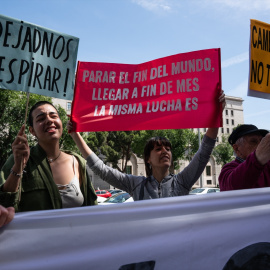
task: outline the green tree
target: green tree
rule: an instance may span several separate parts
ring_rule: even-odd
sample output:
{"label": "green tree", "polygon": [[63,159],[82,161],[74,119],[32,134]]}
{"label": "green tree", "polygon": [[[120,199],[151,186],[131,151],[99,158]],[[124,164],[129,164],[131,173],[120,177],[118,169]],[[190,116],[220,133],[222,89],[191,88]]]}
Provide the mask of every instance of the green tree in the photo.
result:
{"label": "green tree", "polygon": [[178,169],[177,160],[182,159],[189,159],[195,154],[198,149],[198,135],[189,129],[176,129],[172,130],[153,130],[143,131],[137,136],[135,138],[132,144],[132,149],[135,154],[140,157],[143,157],[144,146],[148,140],[152,137],[158,136],[165,137],[171,142],[172,146],[172,155],[174,162],[174,169]]}
{"label": "green tree", "polygon": [[[72,151],[77,153],[80,154],[80,153],[75,143],[72,138],[68,133],[66,126],[68,121],[69,121],[69,117],[68,117],[66,112],[64,108],[63,108],[59,105],[54,106],[56,107],[60,118],[62,122],[63,128],[63,133],[61,138],[59,142],[61,150],[62,149]],[[82,137],[86,140],[87,140],[87,134],[85,133],[81,133]]]}
{"label": "green tree", "polygon": [[[27,101],[27,94],[19,91],[1,90],[0,93],[0,150],[1,148],[0,157],[0,166],[1,168],[9,156],[12,152],[12,144],[20,128],[23,124],[25,120],[25,116]],[[51,102],[51,98],[33,94],[29,94],[29,108],[33,105],[40,100],[46,100]],[[35,141],[33,137],[26,132],[28,137],[29,143],[31,145],[33,145]]]}
{"label": "green tree", "polygon": [[[112,131],[110,132],[91,132],[86,139],[86,142],[91,149],[98,155],[104,155],[104,163],[111,163],[113,167],[117,169],[122,172],[126,172],[127,163],[130,159],[132,153],[132,149],[131,145],[136,137],[141,131]],[[123,160],[121,169],[118,164],[118,160]]]}
{"label": "green tree", "polygon": [[[23,92],[17,91],[5,90],[1,89],[0,92],[0,150],[1,148],[0,157],[0,168],[3,166],[9,156],[12,152],[12,144],[21,126],[24,124],[26,111],[27,101],[27,94]],[[65,127],[68,120],[65,110],[61,106],[56,106],[59,112],[60,117],[63,123],[63,135],[60,141],[60,147],[68,150],[72,150],[78,152],[77,148],[71,137],[69,136]],[[36,102],[41,101],[47,101],[52,102],[52,98],[34,94],[30,94],[28,107],[27,118],[30,109]],[[36,140],[28,131],[28,124],[26,130],[26,134],[28,138],[28,142],[30,147],[36,144]],[[83,137],[87,136],[84,133]]]}
{"label": "green tree", "polygon": [[222,142],[215,147],[212,154],[216,159],[217,164],[221,164],[223,166],[234,159],[233,154],[233,150],[231,146],[228,142],[228,136],[223,135],[222,138]]}

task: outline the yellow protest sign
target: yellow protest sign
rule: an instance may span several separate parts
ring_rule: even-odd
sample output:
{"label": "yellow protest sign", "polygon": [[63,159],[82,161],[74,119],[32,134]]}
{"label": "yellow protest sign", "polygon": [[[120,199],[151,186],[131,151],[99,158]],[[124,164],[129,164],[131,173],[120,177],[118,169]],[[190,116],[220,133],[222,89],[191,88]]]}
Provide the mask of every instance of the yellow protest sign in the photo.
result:
{"label": "yellow protest sign", "polygon": [[265,23],[257,20],[251,20],[250,29],[250,60],[249,83],[249,90],[253,90],[261,92],[270,94],[270,34],[270,24]]}

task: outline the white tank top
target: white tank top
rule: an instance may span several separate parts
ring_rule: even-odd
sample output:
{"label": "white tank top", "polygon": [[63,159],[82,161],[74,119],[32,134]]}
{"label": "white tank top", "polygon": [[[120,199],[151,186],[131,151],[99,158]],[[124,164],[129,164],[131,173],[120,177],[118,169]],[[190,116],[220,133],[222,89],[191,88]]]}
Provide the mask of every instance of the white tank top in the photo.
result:
{"label": "white tank top", "polygon": [[60,194],[62,201],[62,207],[65,208],[79,207],[83,204],[84,200],[84,198],[80,188],[79,180],[76,175],[75,164],[75,158],[73,155],[73,164],[74,176],[70,182],[70,183],[65,185],[57,184]]}

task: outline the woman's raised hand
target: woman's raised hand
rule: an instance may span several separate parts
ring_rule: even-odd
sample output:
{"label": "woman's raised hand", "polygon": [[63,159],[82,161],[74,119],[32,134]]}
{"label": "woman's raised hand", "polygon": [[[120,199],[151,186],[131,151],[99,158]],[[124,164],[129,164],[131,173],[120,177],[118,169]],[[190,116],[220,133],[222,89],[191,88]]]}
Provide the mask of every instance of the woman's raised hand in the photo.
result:
{"label": "woman's raised hand", "polygon": [[68,133],[72,133],[73,131],[73,125],[71,121],[69,120],[67,123],[67,127]]}

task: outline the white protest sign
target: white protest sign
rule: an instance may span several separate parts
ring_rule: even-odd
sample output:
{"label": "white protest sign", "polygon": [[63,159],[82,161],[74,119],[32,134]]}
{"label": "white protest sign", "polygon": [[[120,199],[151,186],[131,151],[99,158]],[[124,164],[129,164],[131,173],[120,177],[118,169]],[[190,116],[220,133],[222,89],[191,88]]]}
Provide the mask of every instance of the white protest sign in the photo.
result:
{"label": "white protest sign", "polygon": [[269,232],[270,220],[270,188],[260,188],[247,190],[231,191],[197,196],[193,195],[133,202],[114,205],[102,205],[77,208],[45,211],[35,211],[16,214],[14,221],[0,229],[0,270],[60,269],[89,269],[93,270],[110,269],[116,270],[139,269],[172,270],[179,269],[183,270],[198,269],[243,269],[242,265],[256,263],[257,270],[266,269],[259,267],[270,259],[270,236]]}
{"label": "white protest sign", "polygon": [[75,70],[79,39],[78,38],[51,30],[26,22],[0,15],[0,89],[5,89],[21,91],[33,93],[41,95],[64,99],[72,100],[73,94]]}

